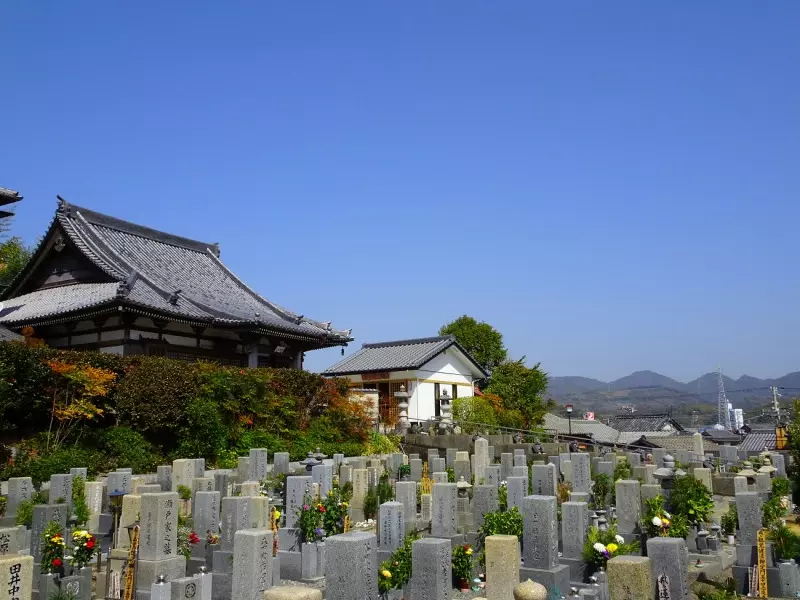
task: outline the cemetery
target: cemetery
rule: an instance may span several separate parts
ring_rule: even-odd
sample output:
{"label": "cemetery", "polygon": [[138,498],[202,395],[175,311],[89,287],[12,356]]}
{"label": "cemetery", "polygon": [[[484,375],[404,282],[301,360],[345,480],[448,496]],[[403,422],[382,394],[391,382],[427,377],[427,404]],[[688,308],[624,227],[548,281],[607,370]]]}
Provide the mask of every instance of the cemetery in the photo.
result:
{"label": "cemetery", "polygon": [[[2,599],[94,598],[154,600],[301,599],[373,599],[442,600],[450,598],[640,600],[690,598],[795,597],[800,589],[800,538],[785,522],[792,509],[784,455],[764,453],[748,461],[728,452],[707,468],[701,454],[689,453],[682,462],[663,451],[572,452],[564,441],[528,439],[508,435],[474,436],[434,435],[425,454],[396,452],[352,456],[315,450],[298,462],[289,452],[257,447],[238,457],[234,468],[210,468],[205,459],[186,456],[141,472],[125,466],[102,474],[77,463],[41,482],[30,476],[14,476],[3,482],[3,515],[0,521],[0,569],[4,576]],[[733,486],[716,486],[716,479],[733,479]]]}

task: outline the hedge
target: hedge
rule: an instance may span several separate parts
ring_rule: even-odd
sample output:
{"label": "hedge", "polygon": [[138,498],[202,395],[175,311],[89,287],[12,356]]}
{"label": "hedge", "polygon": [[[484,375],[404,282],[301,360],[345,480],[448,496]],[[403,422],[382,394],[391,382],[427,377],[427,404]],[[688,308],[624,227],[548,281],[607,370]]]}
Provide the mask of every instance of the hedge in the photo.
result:
{"label": "hedge", "polygon": [[[0,478],[24,474],[42,480],[71,466],[87,466],[96,473],[118,466],[128,466],[139,472],[152,468],[161,461],[179,457],[205,457],[210,465],[235,466],[237,456],[248,453],[250,447],[266,447],[272,451],[288,451],[294,461],[318,447],[327,454],[340,451],[353,455],[362,453],[370,437],[371,423],[364,405],[350,399],[344,379],[326,379],[311,373],[289,369],[240,369],[208,363],[190,363],[158,357],[121,357],[116,355],[27,347],[17,342],[2,342],[0,352]],[[62,416],[91,415],[71,421],[73,429],[65,428],[65,441],[54,450],[51,422],[54,412]],[[16,457],[11,461],[10,447],[16,448]]]}

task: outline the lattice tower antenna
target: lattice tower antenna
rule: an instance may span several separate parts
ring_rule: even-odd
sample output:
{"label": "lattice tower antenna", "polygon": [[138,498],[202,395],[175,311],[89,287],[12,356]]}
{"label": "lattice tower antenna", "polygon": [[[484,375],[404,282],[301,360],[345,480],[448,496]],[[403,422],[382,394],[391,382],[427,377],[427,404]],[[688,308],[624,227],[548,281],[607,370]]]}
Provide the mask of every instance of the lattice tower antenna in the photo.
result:
{"label": "lattice tower antenna", "polygon": [[722,370],[720,366],[717,371],[718,377],[718,423],[728,430],[731,430],[730,412],[728,408],[728,400],[725,391]]}

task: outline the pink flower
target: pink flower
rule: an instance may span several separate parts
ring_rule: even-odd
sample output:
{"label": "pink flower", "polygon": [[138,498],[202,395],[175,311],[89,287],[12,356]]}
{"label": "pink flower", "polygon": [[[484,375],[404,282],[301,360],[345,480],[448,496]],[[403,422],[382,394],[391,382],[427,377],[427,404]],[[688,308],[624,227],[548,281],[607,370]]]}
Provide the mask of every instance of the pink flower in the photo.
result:
{"label": "pink flower", "polygon": [[303,506],[303,510],[306,511],[310,509],[309,505],[305,504]]}

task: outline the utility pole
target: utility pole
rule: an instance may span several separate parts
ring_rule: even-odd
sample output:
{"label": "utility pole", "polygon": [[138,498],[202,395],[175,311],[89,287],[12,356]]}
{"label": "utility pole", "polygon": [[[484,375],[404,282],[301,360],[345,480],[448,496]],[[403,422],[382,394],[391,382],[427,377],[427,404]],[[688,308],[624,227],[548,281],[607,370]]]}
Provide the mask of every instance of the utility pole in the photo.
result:
{"label": "utility pole", "polygon": [[781,422],[780,408],[779,404],[779,400],[780,395],[778,390],[780,389],[776,386],[771,386],[770,389],[773,395],[773,409],[775,417],[777,422]]}

